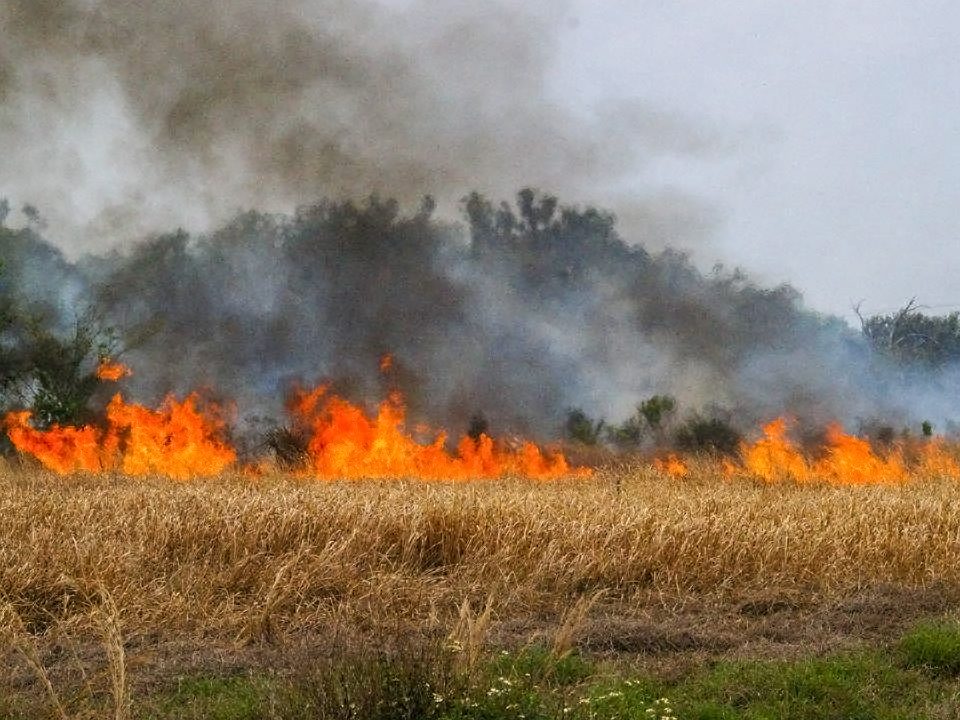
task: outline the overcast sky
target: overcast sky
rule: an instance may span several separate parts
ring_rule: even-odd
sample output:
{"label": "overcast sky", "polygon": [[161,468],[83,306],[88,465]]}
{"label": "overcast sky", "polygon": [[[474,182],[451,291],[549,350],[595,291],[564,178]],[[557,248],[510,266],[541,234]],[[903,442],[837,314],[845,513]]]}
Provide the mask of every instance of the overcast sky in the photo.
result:
{"label": "overcast sky", "polygon": [[913,296],[938,311],[960,308],[960,5],[952,2],[835,1],[544,0],[528,3],[419,0],[353,0],[283,0],[274,4],[229,0],[185,5],[175,0],[140,5],[122,0],[0,0],[0,146],[0,195],[40,206],[49,235],[74,255],[176,225],[202,231],[243,207],[283,210],[330,192],[441,193],[454,199],[474,187],[502,197],[530,182],[573,201],[600,203],[617,210],[628,239],[637,237],[656,249],[670,243],[689,250],[700,267],[740,265],[765,283],[793,282],[814,309],[850,316],[851,304],[863,299],[866,312],[891,311]]}
{"label": "overcast sky", "polygon": [[580,0],[567,24],[554,82],[579,88],[581,103],[592,103],[608,94],[639,97],[655,106],[678,112],[719,132],[732,145],[712,161],[661,163],[658,172],[644,182],[664,182],[703,196],[718,211],[709,246],[697,251],[704,260],[711,251],[728,263],[741,264],[767,281],[791,280],[815,308],[847,315],[852,302],[863,299],[866,311],[889,310],[915,294],[924,303],[960,308],[960,4],[953,2],[835,1],[772,2],[766,1],[686,2],[682,0]]}

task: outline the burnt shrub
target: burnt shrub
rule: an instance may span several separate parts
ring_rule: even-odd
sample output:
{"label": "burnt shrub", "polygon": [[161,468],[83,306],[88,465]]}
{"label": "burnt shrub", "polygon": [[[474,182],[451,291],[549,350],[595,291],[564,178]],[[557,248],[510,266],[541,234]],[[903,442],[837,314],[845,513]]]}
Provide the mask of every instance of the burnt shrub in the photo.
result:
{"label": "burnt shrub", "polygon": [[264,438],[264,446],[274,454],[278,467],[284,470],[296,470],[305,466],[308,459],[308,444],[309,440],[304,433],[287,427],[280,426],[268,430]]}

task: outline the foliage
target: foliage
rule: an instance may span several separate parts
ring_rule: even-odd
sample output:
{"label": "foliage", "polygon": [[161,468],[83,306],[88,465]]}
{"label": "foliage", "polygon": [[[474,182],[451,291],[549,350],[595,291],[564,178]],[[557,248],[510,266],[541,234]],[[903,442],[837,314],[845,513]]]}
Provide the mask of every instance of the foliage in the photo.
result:
{"label": "foliage", "polygon": [[955,312],[942,316],[932,316],[921,313],[915,300],[911,300],[896,313],[888,315],[876,315],[868,318],[860,317],[862,332],[876,352],[905,368],[938,368],[960,361],[960,313]]}
{"label": "foliage", "polygon": [[102,329],[90,315],[77,320],[72,334],[63,337],[39,325],[34,328],[27,354],[29,364],[26,370],[32,389],[32,408],[35,424],[41,428],[56,424],[77,424],[85,421],[90,414],[89,401],[102,382],[97,376],[96,369],[99,360],[110,357],[116,349],[116,341],[111,331]]}
{"label": "foliage", "polygon": [[673,397],[666,395],[655,395],[650,398],[642,402],[638,407],[638,411],[646,420],[651,427],[660,428],[666,417],[673,413],[676,407],[676,402]]}
{"label": "foliage", "polygon": [[606,436],[608,441],[615,446],[622,448],[637,448],[643,439],[646,427],[638,412],[625,420],[624,422],[617,425],[611,425],[606,428]]}
{"label": "foliage", "polygon": [[340,654],[336,660],[320,661],[286,679],[273,675],[182,678],[173,690],[157,692],[137,703],[141,716],[158,720],[204,718],[260,718],[340,720],[499,720],[528,719],[614,720],[638,718],[689,720],[819,720],[824,717],[857,720],[919,720],[953,716],[955,691],[952,679],[897,664],[895,656],[877,649],[857,653],[833,654],[823,657],[757,661],[715,661],[666,680],[645,673],[633,674],[623,662],[601,666],[583,664],[583,672],[561,679],[520,653],[494,653],[473,676],[460,673],[443,652],[414,652],[360,656],[354,653]]}
{"label": "foliage", "polygon": [[[55,424],[76,424],[89,418],[89,400],[102,382],[95,374],[99,361],[116,353],[119,345],[115,334],[93,311],[81,312],[69,323],[57,302],[60,298],[58,283],[69,285],[72,279],[66,262],[58,251],[45,243],[30,229],[15,231],[3,226],[10,209],[6,200],[0,202],[0,246],[13,260],[0,259],[0,411],[16,406],[31,409],[35,426],[43,428]],[[33,228],[43,226],[38,210],[26,205],[23,209]]]}
{"label": "foliage", "polygon": [[596,445],[600,440],[605,423],[602,419],[596,421],[590,417],[581,409],[573,408],[568,411],[565,426],[565,437],[570,440],[582,443],[586,445]]}
{"label": "foliage", "polygon": [[690,452],[707,452],[732,456],[738,452],[742,439],[741,434],[727,422],[719,418],[705,418],[698,416],[692,416],[675,432],[675,443],[679,449]]}
{"label": "foliage", "polygon": [[649,434],[653,435],[658,444],[662,443],[665,429],[676,409],[676,400],[670,395],[655,395],[637,405],[635,413],[628,418],[621,424],[609,426],[606,433],[608,441],[621,448],[635,448],[639,446],[645,436]]}
{"label": "foliage", "polygon": [[264,444],[266,449],[272,452],[278,467],[284,470],[294,470],[302,468],[308,460],[308,445],[309,439],[304,433],[289,427],[280,426],[270,428],[264,435]]}

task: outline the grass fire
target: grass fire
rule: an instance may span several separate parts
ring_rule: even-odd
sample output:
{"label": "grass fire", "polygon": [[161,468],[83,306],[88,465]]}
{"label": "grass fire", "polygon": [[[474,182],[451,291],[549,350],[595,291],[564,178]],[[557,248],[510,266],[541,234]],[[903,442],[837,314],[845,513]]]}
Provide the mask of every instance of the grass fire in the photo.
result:
{"label": "grass fire", "polygon": [[960,339],[956,137],[959,12],[949,3],[739,3],[345,0],[0,0],[0,700],[0,720],[935,720],[960,717]]}
{"label": "grass fire", "polygon": [[[186,277],[217,284],[212,257],[231,260],[250,217],[189,249],[181,236],[150,241],[131,255],[103,260],[111,269],[81,282],[101,308],[64,323],[38,300],[9,295],[4,344],[4,458],[0,473],[0,612],[10,687],[25,686],[0,711],[16,716],[202,717],[224,712],[242,717],[367,717],[505,718],[522,706],[530,717],[612,718],[661,707],[667,694],[687,717],[713,717],[720,667],[768,704],[785,702],[774,685],[760,688],[747,660],[771,675],[848,673],[889,706],[919,708],[921,696],[948,696],[957,680],[935,673],[915,679],[925,662],[952,663],[931,650],[960,636],[949,614],[960,607],[955,496],[960,486],[960,439],[943,405],[930,405],[932,421],[869,384],[906,393],[943,387],[954,367],[888,339],[951,330],[955,319],[928,317],[909,304],[894,316],[864,319],[860,332],[813,317],[783,290],[768,291],[732,278],[706,278],[677,257],[640,255],[615,239],[585,253],[580,270],[553,264],[565,238],[610,227],[590,211],[567,210],[548,227],[531,223],[498,240],[484,234],[486,205],[474,197],[475,238],[454,274],[420,279],[433,298],[425,306],[402,295],[411,279],[390,280],[411,259],[398,255],[382,266],[378,233],[441,240],[429,216],[401,219],[379,203],[320,208],[287,224],[258,219],[257,232],[279,234],[269,247],[322,247],[364,222],[375,226],[355,261],[390,285],[354,341],[333,318],[327,357],[312,364],[304,346],[322,348],[293,304],[299,334],[235,295],[233,310],[211,296],[214,315],[168,300]],[[644,384],[625,382],[620,403],[609,380],[622,376],[621,360],[558,344],[542,322],[573,331],[584,318],[572,300],[611,292],[593,279],[605,255],[618,256],[620,292],[638,279],[656,283],[660,298],[636,297],[626,325],[623,305],[594,305],[606,328],[656,344],[658,323],[679,321],[705,302],[746,305],[775,324],[737,323],[666,341],[679,375],[652,373]],[[786,389],[797,358],[759,358],[773,335],[813,362],[860,362],[803,393]],[[322,289],[289,266],[285,280],[326,310],[346,301],[334,275]],[[505,318],[485,283],[491,278],[516,292],[553,299]],[[748,390],[747,363],[762,363],[782,386],[766,394]],[[696,352],[709,359],[716,394],[705,394],[688,362]],[[523,242],[545,249],[548,264],[511,267]],[[852,707],[841,685],[816,707]],[[892,697],[891,678],[915,684],[917,696]],[[35,236],[6,228],[0,238],[42,245]],[[452,353],[446,330],[470,317]],[[400,332],[381,322],[400,302]],[[719,352],[722,333],[735,331],[739,345]],[[218,316],[233,330],[213,343]],[[453,297],[452,315],[429,305]],[[195,704],[195,715],[175,714],[182,701]],[[175,346],[193,365],[165,353]],[[36,261],[13,254],[21,270]],[[667,276],[686,276],[682,292]]]}

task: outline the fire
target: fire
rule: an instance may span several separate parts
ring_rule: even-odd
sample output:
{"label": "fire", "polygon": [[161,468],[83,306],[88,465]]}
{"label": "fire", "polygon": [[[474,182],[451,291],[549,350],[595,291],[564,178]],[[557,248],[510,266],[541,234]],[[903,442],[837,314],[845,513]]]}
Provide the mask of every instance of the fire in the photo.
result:
{"label": "fire", "polygon": [[121,363],[112,361],[108,358],[102,359],[96,370],[96,377],[101,380],[116,382],[123,378],[132,375],[132,370],[127,366]]}
{"label": "fire", "polygon": [[763,437],[751,444],[744,445],[741,450],[743,469],[746,473],[769,482],[788,480],[803,482],[823,480],[837,484],[896,483],[906,480],[907,474],[901,451],[895,448],[885,457],[876,454],[867,441],[845,433],[835,424],[828,427],[825,446],[821,457],[808,461],[801,452],[786,436],[787,422],[784,418],[778,418],[763,427]]}
{"label": "fire", "polygon": [[370,417],[359,407],[338,396],[328,394],[325,385],[314,389],[297,391],[288,406],[295,423],[309,434],[308,452],[311,474],[327,479],[345,478],[349,479],[411,477],[436,480],[447,479],[468,480],[516,475],[539,479],[549,479],[571,474],[589,474],[587,469],[571,469],[562,453],[546,455],[534,443],[522,442],[516,450],[500,446],[483,433],[476,440],[466,435],[460,439],[453,454],[447,448],[447,435],[440,431],[431,442],[419,442],[404,431],[405,409],[402,396],[394,391],[380,404],[375,417]]}
{"label": "fire", "polygon": [[[496,441],[486,434],[465,435],[452,445],[446,433],[421,425],[407,430],[404,397],[394,389],[372,414],[321,386],[293,393],[287,405],[297,435],[305,439],[306,466],[301,474],[322,479],[413,478],[428,480],[472,480],[514,476],[538,479],[591,475],[590,469],[571,467],[562,453],[545,451],[530,441]],[[237,453],[226,439],[227,424],[219,408],[192,394],[180,401],[169,395],[157,410],[126,401],[117,393],[104,408],[102,424],[35,428],[30,411],[9,412],[2,424],[16,450],[35,456],[45,467],[61,474],[77,472],[119,472],[132,476],[158,475],[181,479],[216,475],[237,465]],[[738,458],[717,460],[717,473],[727,478],[752,477],[771,483],[780,481],[849,484],[902,483],[910,477],[960,479],[960,451],[942,438],[914,441],[904,438],[888,451],[878,452],[866,440],[845,433],[839,425],[828,426],[822,449],[807,454],[788,437],[788,421],[781,417],[763,425],[761,438],[741,445]],[[653,460],[653,469],[670,478],[685,478],[691,474],[686,460],[671,453]],[[101,380],[116,381],[131,374],[129,367],[105,358],[95,372]],[[271,461],[261,458],[239,469],[252,475],[271,472]],[[379,358],[380,371],[388,374],[394,365],[391,355]]]}
{"label": "fire", "polygon": [[97,472],[104,469],[104,459],[99,432],[91,426],[75,427],[54,427],[45,431],[36,430],[30,424],[31,413],[27,411],[18,411],[6,414],[4,424],[9,438],[17,450],[33,455],[46,467],[60,474],[66,474],[77,471]]}
{"label": "fire", "polygon": [[41,431],[30,425],[31,414],[27,411],[8,413],[4,422],[11,441],[19,451],[33,455],[46,467],[58,473],[117,471],[136,476],[155,474],[181,479],[218,474],[235,462],[236,452],[220,438],[225,425],[215,406],[199,409],[199,396],[191,395],[181,402],[170,396],[157,411],[127,402],[117,393],[106,407],[106,427],[102,429],[92,426],[55,426]]}
{"label": "fire", "polygon": [[906,481],[907,475],[901,451],[893,448],[885,457],[877,455],[866,440],[843,433],[839,425],[830,425],[827,430],[827,444],[824,456],[814,464],[813,471],[816,476],[823,477],[840,484],[897,483]]}
{"label": "fire", "polygon": [[689,468],[681,459],[674,454],[669,454],[665,459],[655,458],[653,464],[655,469],[671,477],[678,478],[687,477],[689,473]]}
{"label": "fire", "polygon": [[918,453],[917,472],[926,477],[960,479],[960,465],[955,454],[951,453],[944,439],[939,437],[928,440],[921,445]]}
{"label": "fire", "polygon": [[778,418],[762,426],[763,437],[750,445],[746,445],[741,449],[743,468],[750,474],[770,482],[788,479],[803,481],[810,478],[810,468],[802,455],[786,436],[787,421],[783,418]]}

